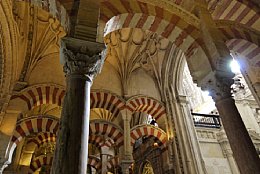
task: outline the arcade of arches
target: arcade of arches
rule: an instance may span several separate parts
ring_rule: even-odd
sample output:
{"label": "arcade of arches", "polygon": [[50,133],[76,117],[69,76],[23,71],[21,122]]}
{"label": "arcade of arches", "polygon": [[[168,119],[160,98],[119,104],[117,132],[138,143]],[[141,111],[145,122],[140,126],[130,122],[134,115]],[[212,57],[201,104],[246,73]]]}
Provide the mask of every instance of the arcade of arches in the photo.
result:
{"label": "arcade of arches", "polygon": [[[259,0],[82,0],[0,0],[0,7],[0,173],[13,174],[37,173],[44,174],[130,174],[216,174],[220,173],[247,174],[260,174],[259,152],[260,148],[260,6]],[[210,109],[196,85],[203,90],[207,90],[215,103],[212,110],[202,113],[198,108]],[[240,63],[241,74],[235,76],[229,66],[232,59]]]}

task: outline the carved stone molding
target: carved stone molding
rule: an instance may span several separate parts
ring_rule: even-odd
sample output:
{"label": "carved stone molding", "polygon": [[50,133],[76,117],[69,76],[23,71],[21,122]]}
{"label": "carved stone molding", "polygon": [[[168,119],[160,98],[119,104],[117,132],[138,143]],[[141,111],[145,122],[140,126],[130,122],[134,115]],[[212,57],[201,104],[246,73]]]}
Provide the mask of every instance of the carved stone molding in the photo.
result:
{"label": "carved stone molding", "polygon": [[91,79],[101,71],[102,66],[104,62],[105,55],[105,51],[102,52],[103,48],[104,50],[104,45],[100,43],[96,43],[92,42],[84,41],[72,38],[64,38],[66,39],[62,39],[61,46],[61,61],[64,65],[63,69],[66,75],[83,75],[88,77]]}

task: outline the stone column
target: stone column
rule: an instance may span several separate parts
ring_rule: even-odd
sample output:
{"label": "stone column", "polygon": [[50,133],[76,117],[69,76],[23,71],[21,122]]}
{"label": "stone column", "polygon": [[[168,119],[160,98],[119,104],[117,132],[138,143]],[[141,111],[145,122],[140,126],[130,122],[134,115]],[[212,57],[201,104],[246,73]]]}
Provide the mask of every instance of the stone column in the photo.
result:
{"label": "stone column", "polygon": [[186,96],[179,95],[177,99],[177,102],[178,106],[176,110],[177,118],[177,123],[181,137],[182,147],[184,150],[184,155],[185,161],[184,161],[186,169],[188,174],[197,173],[201,173],[199,174],[205,173],[206,169],[203,165],[202,159],[203,160],[196,135],[196,131],[194,125],[192,116],[188,107],[188,102],[186,98]]}
{"label": "stone column", "polygon": [[123,174],[129,174],[129,167],[133,162],[133,158],[132,151],[130,131],[131,131],[130,127],[130,123],[132,114],[129,110],[125,109],[121,111],[122,118],[124,123],[124,156],[121,162],[121,165]]}
{"label": "stone column", "polygon": [[221,119],[233,153],[235,159],[241,174],[260,174],[260,160],[258,156],[255,148],[239,113],[236,107],[235,102],[231,95],[231,89],[230,87],[233,82],[232,78],[226,78],[222,76],[215,74],[215,76],[208,79],[206,83],[206,88],[210,90],[210,93],[214,100],[219,113],[220,113]]}
{"label": "stone column", "polygon": [[101,173],[103,174],[107,174],[108,170],[107,172],[107,168],[108,156],[110,155],[109,152],[109,147],[105,146],[102,146],[101,149],[101,158],[102,164]]}
{"label": "stone column", "polygon": [[53,164],[51,174],[86,174],[87,170],[88,150],[89,123],[90,111],[90,89],[94,76],[100,72],[104,60],[100,53],[104,48],[103,44],[79,40],[72,38],[64,38],[61,43],[61,61],[64,65],[64,70],[66,77],[66,94],[63,105],[60,125]]}

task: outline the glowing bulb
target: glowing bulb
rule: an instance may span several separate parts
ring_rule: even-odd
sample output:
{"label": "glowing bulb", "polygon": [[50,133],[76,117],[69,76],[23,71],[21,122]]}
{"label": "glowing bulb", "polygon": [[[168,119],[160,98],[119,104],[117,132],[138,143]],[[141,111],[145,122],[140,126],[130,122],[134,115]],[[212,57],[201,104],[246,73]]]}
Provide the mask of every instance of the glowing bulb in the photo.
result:
{"label": "glowing bulb", "polygon": [[230,64],[231,70],[232,72],[236,74],[239,73],[240,73],[240,67],[238,63],[238,62],[233,59]]}
{"label": "glowing bulb", "polygon": [[156,141],[153,145],[154,147],[158,147],[158,143]]}

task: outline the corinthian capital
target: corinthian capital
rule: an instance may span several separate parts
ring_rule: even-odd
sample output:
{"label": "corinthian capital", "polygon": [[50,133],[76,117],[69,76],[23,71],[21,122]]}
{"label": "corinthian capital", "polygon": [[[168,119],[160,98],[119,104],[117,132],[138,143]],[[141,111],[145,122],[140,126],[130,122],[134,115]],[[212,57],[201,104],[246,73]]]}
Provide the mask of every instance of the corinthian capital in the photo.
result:
{"label": "corinthian capital", "polygon": [[202,90],[208,90],[215,102],[222,99],[227,98],[232,96],[231,90],[231,86],[234,82],[233,78],[233,74],[226,75],[215,73],[217,72],[213,72],[209,74],[208,75],[206,78],[203,79],[199,86],[201,86]]}
{"label": "corinthian capital", "polygon": [[105,49],[104,44],[94,42],[84,41],[78,39],[70,38],[64,38],[61,42],[61,61],[63,65],[63,69],[66,75],[82,75],[90,77],[91,79],[97,74],[101,71],[102,66],[104,62],[105,54],[104,47]]}

